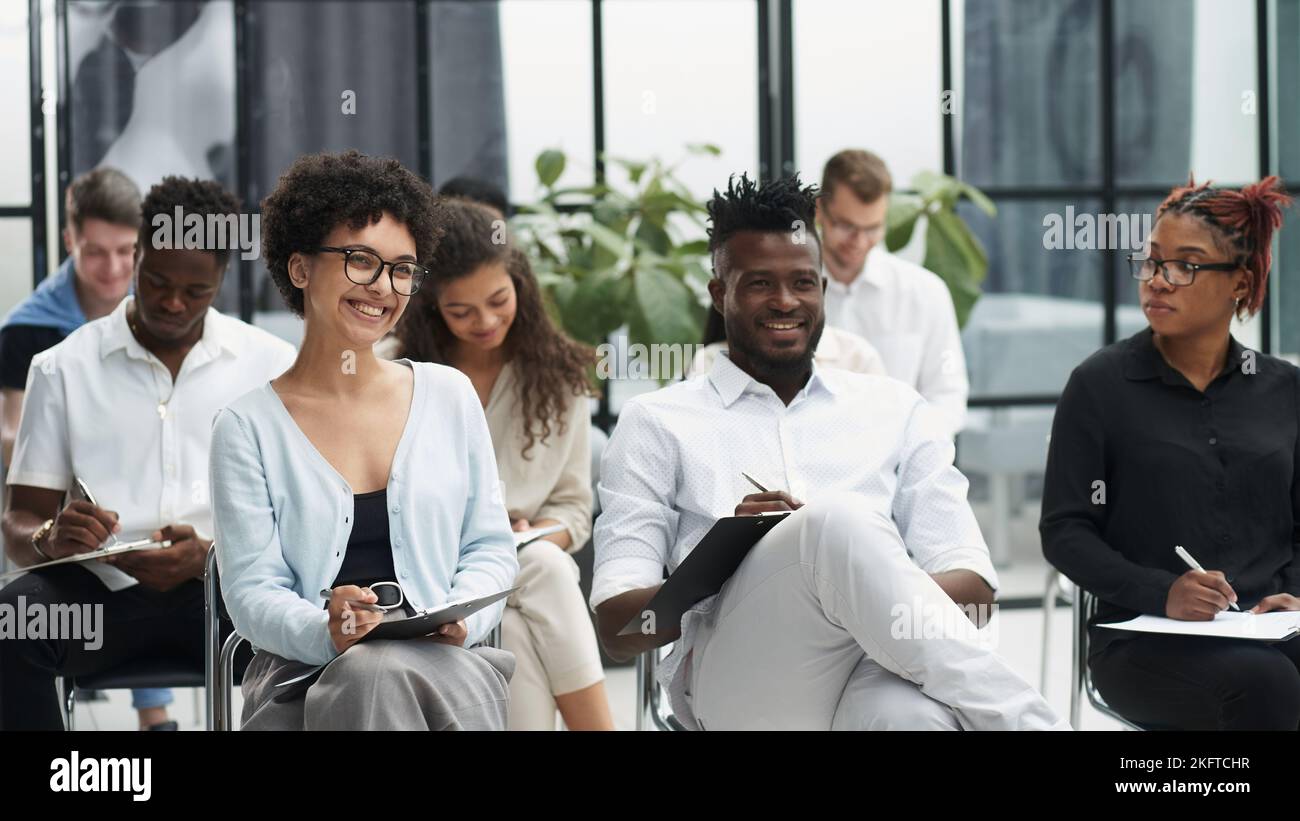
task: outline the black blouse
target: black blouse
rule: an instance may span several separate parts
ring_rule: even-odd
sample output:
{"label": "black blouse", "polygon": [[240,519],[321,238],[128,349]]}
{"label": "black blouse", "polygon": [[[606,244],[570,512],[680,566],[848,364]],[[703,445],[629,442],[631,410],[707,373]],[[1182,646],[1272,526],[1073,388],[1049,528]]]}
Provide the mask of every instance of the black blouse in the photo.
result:
{"label": "black blouse", "polygon": [[[1148,329],[1096,352],[1074,370],[1057,406],[1048,453],[1040,528],[1044,555],[1050,563],[1099,598],[1095,622],[1122,620],[1140,614],[1164,615],[1169,587],[1189,569],[1173,551],[1180,544],[1207,570],[1221,570],[1238,595],[1243,611],[1274,592],[1300,593],[1300,370],[1285,361],[1248,350],[1232,338],[1226,368],[1201,392],[1162,358]],[[1094,630],[1093,651],[1099,651],[1121,632]]]}
{"label": "black blouse", "polygon": [[349,584],[363,586],[379,581],[395,581],[396,577],[391,547],[385,488],[364,494],[354,494],[354,521],[342,564],[334,582],[333,587]]}

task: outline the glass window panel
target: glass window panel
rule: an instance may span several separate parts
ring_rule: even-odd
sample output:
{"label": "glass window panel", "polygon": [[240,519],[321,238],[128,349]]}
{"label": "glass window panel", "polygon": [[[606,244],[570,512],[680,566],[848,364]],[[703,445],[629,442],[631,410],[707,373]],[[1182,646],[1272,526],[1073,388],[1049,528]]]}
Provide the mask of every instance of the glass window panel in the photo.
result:
{"label": "glass window panel", "polygon": [[906,188],[917,170],[943,171],[941,92],[941,4],[935,0],[901,4],[884,0],[821,0],[795,4],[793,14],[796,161],[806,181],[819,181],[824,163],[837,151],[850,147],[870,149],[886,162],[898,188]]}
{"label": "glass window panel", "polygon": [[11,308],[32,292],[33,270],[31,220],[26,218],[0,218],[0,246],[5,249],[0,266],[0,316],[6,315]]}
{"label": "glass window panel", "polygon": [[1276,55],[1276,89],[1272,97],[1276,112],[1274,138],[1280,172],[1286,180],[1300,180],[1300,0],[1277,0],[1275,7],[1276,32],[1273,38],[1273,51]]}
{"label": "glass window panel", "polygon": [[566,187],[590,185],[594,179],[594,148],[591,7],[589,0],[509,0],[500,4],[510,191],[512,202],[533,201],[539,192],[535,167],[536,156],[543,150],[557,148],[565,152],[568,162],[560,183]]}
{"label": "glass window panel", "polygon": [[[701,198],[726,185],[728,174],[746,171],[756,177],[758,164],[757,81],[757,5],[750,0],[608,0],[603,6],[604,103],[608,154],[642,161],[654,155],[670,162],[683,157],[687,143],[713,143],[722,149],[721,157],[693,156],[682,161],[678,174],[688,189]],[[616,185],[626,176],[615,166],[610,167],[610,180]]]}
{"label": "glass window panel", "polygon": [[[503,33],[499,20],[498,4],[478,2],[436,2],[427,4],[429,24],[432,156],[433,183],[438,185],[455,176],[468,176],[488,181],[508,192],[506,153],[507,137],[502,65]],[[400,70],[409,70],[415,79],[414,55],[409,55],[410,62],[402,61]],[[401,110],[396,108],[389,117],[401,118]],[[551,46],[550,37],[537,37]]]}
{"label": "glass window panel", "polygon": [[0,85],[0,107],[6,114],[0,128],[0,157],[4,158],[5,173],[0,174],[0,205],[28,205],[31,201],[30,85],[29,62],[30,55],[27,6],[25,2],[0,3],[0,77],[6,78]]}
{"label": "glass window panel", "polygon": [[120,168],[145,190],[169,174],[215,179],[234,190],[234,14],[231,0],[145,4],[110,4],[74,0],[68,4],[68,56],[70,71],[69,133],[74,176],[101,164]]}
{"label": "glass window panel", "polygon": [[1277,339],[1276,353],[1300,365],[1300,229],[1296,221],[1296,214],[1292,211],[1279,233],[1269,285],[1271,291],[1274,322]]}
{"label": "glass window panel", "polygon": [[979,298],[962,333],[973,397],[1054,394],[1063,387],[1070,370],[1101,345],[1104,329],[1101,280],[1103,257],[1098,251],[1066,247],[1071,243],[1049,241],[1045,224],[1050,214],[1063,223],[1096,214],[1100,207],[1099,200],[997,200],[998,214],[993,220],[972,207],[960,206],[961,212],[985,247],[991,264]]}
{"label": "glass window panel", "polygon": [[1050,428],[1054,410],[1051,406],[1027,407],[972,408],[968,414],[967,427],[958,435],[956,465],[970,480],[969,501],[998,571],[1000,599],[1031,598],[1042,599],[1047,565],[1042,555],[1038,527],[1041,510],[1042,485]]}
{"label": "glass window panel", "polygon": [[953,37],[961,39],[954,66],[959,108],[958,164],[962,175],[977,186],[1094,185],[1101,183],[1099,36],[1099,2],[1060,3],[1055,0],[992,0],[968,4],[957,0],[956,19],[961,21]]}
{"label": "glass window panel", "polygon": [[1258,179],[1258,110],[1254,4],[1220,0],[1149,0],[1139,3],[1116,3],[1115,83],[1116,173],[1118,184],[1170,186],[1185,181],[1190,170],[1199,178],[1227,183]]}
{"label": "glass window panel", "polygon": [[[289,1],[249,5],[246,50],[249,78],[248,96],[251,171],[243,189],[246,202],[259,202],[273,189],[278,178],[298,156],[311,152],[356,149],[368,154],[394,156],[412,170],[419,170],[417,82],[415,48],[395,48],[394,44],[413,44],[412,34],[416,29],[414,3],[392,1],[365,3]],[[284,312],[284,302],[260,259],[253,266],[254,304],[258,312]],[[277,333],[299,331],[297,319],[285,313],[270,319],[259,313],[255,319]]]}

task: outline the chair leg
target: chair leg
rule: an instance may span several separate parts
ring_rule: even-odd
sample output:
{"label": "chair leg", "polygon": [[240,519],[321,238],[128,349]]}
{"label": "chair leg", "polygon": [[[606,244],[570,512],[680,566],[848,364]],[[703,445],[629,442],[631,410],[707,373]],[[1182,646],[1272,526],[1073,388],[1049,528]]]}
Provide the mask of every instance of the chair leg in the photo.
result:
{"label": "chair leg", "polygon": [[1056,599],[1060,588],[1058,572],[1053,568],[1049,567],[1042,604],[1043,613],[1042,618],[1042,637],[1040,659],[1040,682],[1039,691],[1046,699],[1048,682],[1051,639],[1051,630]]}
{"label": "chair leg", "polygon": [[64,724],[67,731],[75,731],[75,719],[76,685],[73,679],[61,676],[58,680],[61,691],[61,698],[64,716]]}
{"label": "chair leg", "polygon": [[220,598],[215,545],[208,552],[205,571],[205,602],[204,606],[205,628],[204,642],[205,648],[205,724],[207,731],[215,730],[219,721],[217,697],[217,677],[220,659],[220,633],[219,604]]}
{"label": "chair leg", "polygon": [[232,731],[233,667],[235,653],[244,639],[236,633],[232,633],[227,639],[220,653],[215,691],[213,700],[219,719],[216,727],[217,731]]}
{"label": "chair leg", "polygon": [[1085,687],[1085,671],[1087,648],[1087,614],[1085,613],[1087,596],[1081,588],[1076,588],[1072,604],[1072,645],[1070,707],[1070,725],[1075,730],[1081,729],[1080,724],[1083,692]]}
{"label": "chair leg", "polygon": [[645,729],[645,722],[647,710],[647,680],[653,677],[647,676],[648,656],[654,650],[638,655],[635,660],[635,716],[634,729],[639,732]]}

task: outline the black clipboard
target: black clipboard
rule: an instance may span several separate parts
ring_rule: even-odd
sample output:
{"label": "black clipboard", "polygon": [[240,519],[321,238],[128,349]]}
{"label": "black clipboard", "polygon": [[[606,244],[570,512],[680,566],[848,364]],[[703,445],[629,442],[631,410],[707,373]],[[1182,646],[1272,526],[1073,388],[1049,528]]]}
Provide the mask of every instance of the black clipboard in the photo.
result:
{"label": "black clipboard", "polygon": [[701,600],[716,594],[732,575],[756,543],[774,527],[788,516],[789,511],[751,516],[737,516],[720,518],[664,583],[642,612],[631,619],[619,632],[619,636],[639,634],[647,612],[653,612],[656,624],[677,625],[685,612]]}
{"label": "black clipboard", "polygon": [[507,597],[520,588],[514,587],[507,590],[477,598],[445,603],[436,609],[418,612],[414,615],[408,617],[382,621],[356,642],[361,643],[375,639],[415,639],[433,634],[443,625],[463,620],[474,613]]}

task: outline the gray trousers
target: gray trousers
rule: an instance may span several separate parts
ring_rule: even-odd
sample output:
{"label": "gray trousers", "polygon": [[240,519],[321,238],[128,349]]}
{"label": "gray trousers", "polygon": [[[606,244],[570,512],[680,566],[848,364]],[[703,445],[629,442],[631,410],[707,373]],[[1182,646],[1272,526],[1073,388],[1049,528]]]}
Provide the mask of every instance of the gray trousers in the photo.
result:
{"label": "gray trousers", "polygon": [[274,702],[275,685],[307,672],[314,667],[260,650],[247,667],[242,686],[244,701],[241,730],[505,730],[508,711],[508,684],[514,670],[514,657],[507,651],[484,647],[464,648],[422,640],[378,640],[354,645],[329,664],[304,697],[284,703]]}

